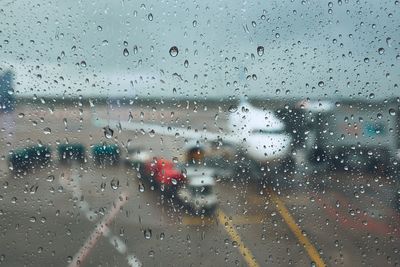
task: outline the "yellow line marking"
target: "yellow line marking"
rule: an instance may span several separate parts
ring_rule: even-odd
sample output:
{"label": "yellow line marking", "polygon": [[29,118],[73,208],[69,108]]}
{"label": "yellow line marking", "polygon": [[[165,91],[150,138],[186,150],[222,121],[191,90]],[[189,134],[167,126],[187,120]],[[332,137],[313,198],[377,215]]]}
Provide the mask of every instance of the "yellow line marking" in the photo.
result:
{"label": "yellow line marking", "polygon": [[307,237],[302,234],[302,232],[289,212],[284,203],[278,196],[274,191],[270,191],[271,198],[275,203],[280,214],[284,220],[298,240],[304,247],[311,259],[318,267],[327,266],[321,257],[316,249],[311,243]]}
{"label": "yellow line marking", "polygon": [[[231,216],[230,222],[231,221],[233,225],[244,224],[260,224],[264,222],[265,222],[265,216],[259,215],[245,215],[241,216]],[[200,217],[188,216],[184,216],[181,222],[185,225],[202,225],[202,226],[215,224],[215,220],[213,218],[209,217],[202,218]]]}
{"label": "yellow line marking", "polygon": [[185,225],[204,225],[202,226],[214,224],[214,220],[212,218],[208,217],[203,218],[199,217],[191,216],[184,216],[182,220],[182,223]]}
{"label": "yellow line marking", "polygon": [[250,204],[261,205],[266,203],[268,201],[264,198],[266,197],[262,195],[249,195],[251,196],[247,196],[249,197],[247,198]]}
{"label": "yellow line marking", "polygon": [[237,224],[260,224],[264,222],[265,220],[265,216],[257,215],[246,215],[242,216],[232,216],[232,224],[236,225]]}
{"label": "yellow line marking", "polygon": [[237,246],[245,261],[249,267],[259,267],[259,266],[250,250],[248,249],[242,241],[238,233],[235,229],[233,224],[228,220],[228,216],[218,209],[216,212],[218,222],[221,224],[229,235],[232,241],[236,242]]}

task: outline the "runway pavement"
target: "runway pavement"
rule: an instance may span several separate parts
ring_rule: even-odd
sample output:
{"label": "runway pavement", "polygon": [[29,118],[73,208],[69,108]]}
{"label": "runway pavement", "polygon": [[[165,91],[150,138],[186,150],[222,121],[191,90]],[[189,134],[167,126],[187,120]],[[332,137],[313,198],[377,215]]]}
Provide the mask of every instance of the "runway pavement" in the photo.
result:
{"label": "runway pavement", "polygon": [[[398,186],[398,178],[380,174],[368,174],[355,172],[319,172],[314,176],[285,173],[269,174],[280,183],[268,186],[236,179],[218,179],[216,186],[219,205],[215,213],[208,216],[191,216],[179,203],[158,190],[152,190],[151,186],[138,175],[135,169],[124,164],[108,167],[95,165],[89,153],[85,164],[60,165],[54,149],[50,166],[34,169],[23,175],[16,175],[7,165],[7,151],[18,147],[40,143],[55,146],[66,141],[83,143],[88,150],[93,143],[114,142],[123,147],[138,145],[156,155],[183,158],[183,138],[170,137],[120,131],[115,126],[112,138],[105,136],[103,130],[92,128],[90,121],[93,117],[102,116],[124,120],[135,119],[147,121],[157,121],[217,131],[226,127],[226,111],[213,107],[186,108],[166,107],[116,108],[108,111],[103,107],[76,107],[70,106],[49,108],[45,106],[35,108],[21,107],[12,115],[15,126],[1,126],[0,197],[0,265],[5,266],[290,266],[362,266],[394,266],[400,264],[400,214],[394,209],[392,201]],[[51,127],[51,133],[43,130]]]}

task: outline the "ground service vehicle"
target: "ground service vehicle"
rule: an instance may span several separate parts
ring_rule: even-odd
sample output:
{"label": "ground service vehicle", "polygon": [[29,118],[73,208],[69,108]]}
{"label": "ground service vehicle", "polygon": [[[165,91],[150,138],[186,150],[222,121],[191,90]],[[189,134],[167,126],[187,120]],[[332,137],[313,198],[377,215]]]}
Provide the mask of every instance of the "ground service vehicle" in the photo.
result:
{"label": "ground service vehicle", "polygon": [[200,167],[199,168],[191,167],[186,170],[187,174],[187,179],[185,184],[178,189],[178,198],[183,204],[187,206],[193,211],[197,214],[204,213],[212,213],[216,207],[218,203],[214,188],[215,186],[214,174],[214,170]]}
{"label": "ground service vehicle", "polygon": [[355,168],[370,171],[377,169],[387,169],[393,162],[398,160],[397,156],[399,145],[399,121],[398,110],[400,103],[395,98],[391,101],[380,102],[366,101],[351,101],[347,100],[332,102],[320,101],[312,102],[305,102],[301,104],[305,110],[305,114],[308,133],[305,143],[309,160],[317,165],[329,164],[335,168],[342,169],[353,169]]}
{"label": "ground service vehicle", "polygon": [[144,167],[144,174],[146,178],[150,180],[151,183],[159,187],[163,190],[170,192],[174,191],[183,181],[184,183],[185,178],[183,174],[180,169],[178,169],[175,163],[169,160],[162,158],[158,158],[156,157],[152,159],[145,162]]}

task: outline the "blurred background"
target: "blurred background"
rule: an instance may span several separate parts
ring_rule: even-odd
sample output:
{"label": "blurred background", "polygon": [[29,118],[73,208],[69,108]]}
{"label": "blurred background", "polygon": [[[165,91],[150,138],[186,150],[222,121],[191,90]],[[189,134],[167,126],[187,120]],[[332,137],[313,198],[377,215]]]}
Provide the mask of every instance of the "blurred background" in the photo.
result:
{"label": "blurred background", "polygon": [[214,266],[272,266],[398,265],[400,240],[400,134],[399,1],[268,1],[264,2],[192,1],[50,1],[3,1],[0,7],[0,231],[3,241],[0,247],[0,264],[6,266]]}

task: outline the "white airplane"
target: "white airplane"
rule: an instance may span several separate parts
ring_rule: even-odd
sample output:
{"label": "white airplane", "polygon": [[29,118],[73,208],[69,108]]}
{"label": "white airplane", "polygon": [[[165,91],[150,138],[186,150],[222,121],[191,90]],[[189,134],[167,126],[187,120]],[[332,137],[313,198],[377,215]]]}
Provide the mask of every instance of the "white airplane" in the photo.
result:
{"label": "white airplane", "polygon": [[[261,166],[271,167],[277,164],[282,164],[291,157],[291,147],[292,137],[286,132],[284,123],[270,110],[263,110],[255,107],[245,100],[241,100],[237,108],[231,109],[228,121],[229,132],[223,134],[214,132],[193,130],[193,129],[180,128],[163,125],[133,121],[124,121],[110,120],[98,118],[91,122],[98,127],[111,127],[116,126],[126,130],[145,132],[151,132],[155,134],[173,136],[179,136],[196,142],[191,142],[192,148],[188,147],[188,150],[196,148],[196,143],[211,142],[221,142],[225,145],[232,145],[236,150],[236,155],[242,155],[251,162],[257,163],[249,167]],[[236,164],[230,164],[231,167]]]}

